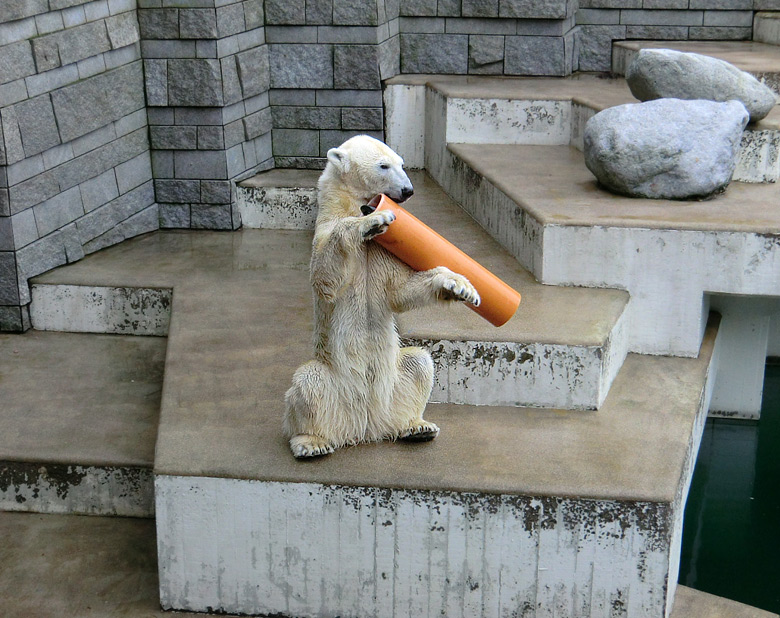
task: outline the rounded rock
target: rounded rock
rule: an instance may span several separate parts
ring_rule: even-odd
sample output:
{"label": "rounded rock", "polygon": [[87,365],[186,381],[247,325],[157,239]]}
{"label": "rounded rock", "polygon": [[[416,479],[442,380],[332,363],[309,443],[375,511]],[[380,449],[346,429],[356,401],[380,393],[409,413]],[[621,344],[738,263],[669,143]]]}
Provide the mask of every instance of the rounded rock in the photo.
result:
{"label": "rounded rock", "polygon": [[587,122],[584,133],[584,151],[586,165],[604,187],[614,192],[630,196],[661,199],[701,199],[720,192],[730,183],[734,171],[743,130],[748,120],[747,110],[740,101],[718,102],[699,100],[660,99],[643,103],[616,106],[598,113]]}
{"label": "rounded rock", "polygon": [[665,49],[642,49],[635,57],[626,71],[626,80],[633,95],[642,102],[663,98],[673,98],[690,100],[701,99],[723,102],[733,100],[741,101],[750,114],[750,121],[755,122],[765,117],[777,102],[773,91],[748,73],[723,60],[699,54]]}

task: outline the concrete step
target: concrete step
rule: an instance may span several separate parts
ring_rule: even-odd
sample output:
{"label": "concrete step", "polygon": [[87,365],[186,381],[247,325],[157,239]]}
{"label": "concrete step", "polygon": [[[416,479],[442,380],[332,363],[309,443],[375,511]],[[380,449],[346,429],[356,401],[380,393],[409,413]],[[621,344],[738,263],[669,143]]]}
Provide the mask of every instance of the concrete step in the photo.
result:
{"label": "concrete step", "polygon": [[[715,321],[708,330],[698,359],[628,356],[602,408],[592,412],[430,404],[426,416],[443,427],[440,437],[428,444],[383,443],[340,450],[325,459],[304,463],[292,459],[279,429],[280,399],[297,355],[280,343],[241,385],[219,355],[207,352],[194,336],[188,347],[193,374],[177,372],[175,381],[166,380],[155,472],[162,603],[165,608],[287,615],[426,616],[496,616],[556,607],[561,615],[610,616],[618,605],[627,616],[662,617],[671,602],[678,564],[683,508],[708,404],[717,328]],[[274,338],[284,342],[296,339],[292,324],[273,324]],[[242,318],[232,311],[222,319],[232,322]],[[243,345],[237,335],[230,346]],[[198,382],[209,386],[196,392]]]}
{"label": "concrete step", "polygon": [[[6,618],[166,618],[172,615],[161,610],[159,603],[155,533],[155,522],[151,519],[41,515],[27,513],[0,513],[0,558],[4,567],[0,571],[0,597],[3,601],[1,613]],[[175,618],[202,618],[203,614],[177,613]]]}
{"label": "concrete step", "polygon": [[2,404],[0,408],[0,510],[152,517],[154,512],[152,469],[160,403],[166,340],[158,338],[129,338],[101,335],[83,335],[29,331],[22,335],[0,335],[0,381],[2,385]]}
{"label": "concrete step", "polygon": [[753,25],[753,37],[754,41],[776,46],[780,46],[780,11],[765,11],[755,13]]}
{"label": "concrete step", "polygon": [[[387,81],[385,100],[388,144],[401,154],[409,167],[424,167],[430,171],[440,164],[444,146],[449,143],[519,144],[530,145],[571,145],[582,150],[582,134],[586,121],[600,110],[617,105],[637,102],[631,94],[624,79],[582,74],[566,78],[482,78],[471,76],[399,76]],[[780,107],[776,107],[766,118],[747,127],[743,134],[734,180],[755,183],[776,182],[780,177]]]}
{"label": "concrete step", "polygon": [[[450,144],[430,171],[454,199],[544,284],[623,288],[631,293],[627,323],[632,352],[689,356],[697,355],[711,294],[777,296],[780,292],[780,273],[775,265],[780,258],[780,246],[773,240],[780,231],[780,211],[770,205],[780,204],[780,184],[732,183],[724,194],[710,201],[639,200],[614,195],[600,188],[584,164],[582,153],[570,146],[539,146],[475,144]],[[780,312],[780,305],[767,311]]]}
{"label": "concrete step", "polygon": [[[3,600],[3,615],[9,618],[61,618],[66,615],[84,618],[166,618],[172,614],[160,610],[154,521],[139,519],[94,518],[11,513],[0,513],[0,536],[5,540],[0,546],[0,562],[5,566],[0,572],[0,596]],[[778,618],[773,614],[682,586],[678,586],[671,618]],[[174,614],[178,618],[197,618],[203,615],[188,612]]]}
{"label": "concrete step", "polygon": [[243,227],[254,229],[299,229],[314,230],[317,211],[316,201],[317,181],[321,172],[312,170],[274,169],[257,175],[240,183],[237,187],[237,199]]}
{"label": "concrete step", "polygon": [[[747,41],[659,41],[644,40],[640,41],[617,41],[613,42],[612,71],[617,75],[623,75],[634,56],[641,49],[655,49],[659,48],[703,54],[724,60],[753,75],[773,90],[776,94],[780,94],[780,48],[767,42]],[[756,13],[764,17],[755,19],[764,23],[763,27],[759,24],[759,32],[774,31],[771,19],[772,13]]]}
{"label": "concrete step", "polygon": [[[305,231],[247,230],[233,234],[185,233],[170,232],[151,235],[102,252],[33,280],[31,316],[35,329],[73,330],[87,325],[93,332],[150,332],[165,323],[173,307],[172,321],[178,320],[183,345],[199,348],[198,340],[225,325],[211,320],[232,305],[238,310],[236,328],[245,355],[229,360],[250,374],[257,370],[252,351],[265,345],[267,322],[287,322],[295,327],[295,338],[285,340],[298,354],[290,359],[296,365],[310,358],[311,295],[308,277],[311,232]],[[495,328],[464,307],[430,308],[399,316],[399,331],[405,342],[426,346],[434,356],[437,375],[433,401],[487,405],[516,405],[591,410],[601,404],[626,354],[626,335],[621,322],[628,297],[623,291],[558,288],[541,285],[422,173],[413,174],[417,195],[408,205],[413,212],[520,291],[524,298],[515,317],[501,328]],[[167,369],[166,385],[179,374]],[[285,390],[290,381],[286,374],[280,378]],[[171,338],[170,350],[181,349]],[[139,263],[149,265],[141,272],[136,268]],[[149,331],[141,327],[149,322],[154,327]]]}
{"label": "concrete step", "polygon": [[746,605],[741,603],[689,588],[678,584],[674,607],[670,618],[775,618],[777,614]]}

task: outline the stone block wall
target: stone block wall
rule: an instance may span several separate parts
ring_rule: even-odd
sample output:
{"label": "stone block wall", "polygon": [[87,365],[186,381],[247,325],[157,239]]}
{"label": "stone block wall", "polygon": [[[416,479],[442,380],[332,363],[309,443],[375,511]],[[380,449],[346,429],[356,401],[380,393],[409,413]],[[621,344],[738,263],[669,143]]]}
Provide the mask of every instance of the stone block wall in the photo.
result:
{"label": "stone block wall", "polygon": [[241,225],[235,203],[235,180],[273,166],[271,146],[271,112],[268,95],[270,76],[262,0],[139,0],[138,16],[142,40],[141,47],[144,65],[155,194],[160,210],[160,225],[167,228],[235,229]]}
{"label": "stone block wall", "polygon": [[577,69],[581,71],[610,71],[612,42],[616,40],[637,39],[671,40],[750,40],[752,36],[753,11],[761,10],[780,10],[780,0],[580,0],[576,18],[579,29]]}
{"label": "stone block wall", "polygon": [[382,139],[383,119],[381,81],[398,73],[398,6],[391,1],[376,0],[266,0],[266,28],[271,76],[270,92],[273,126],[273,154],[276,167],[321,168],[328,149],[337,146],[353,135],[364,133]]}
{"label": "stone block wall", "polygon": [[333,0],[266,0],[266,35],[269,53],[274,162],[277,167],[322,168],[327,150],[360,132],[383,139],[383,120],[381,81],[402,73],[539,75],[566,75],[572,72],[575,47],[575,0]]}
{"label": "stone block wall", "polygon": [[28,278],[116,242],[158,227],[148,136],[138,25],[134,0],[3,0],[0,4],[0,324],[0,330],[24,330],[30,325],[25,306],[29,303]]}
{"label": "stone block wall", "polygon": [[427,73],[564,76],[572,73],[574,53],[576,1],[570,0],[550,0],[542,2],[530,0],[402,0],[400,10],[400,67],[401,73]]}

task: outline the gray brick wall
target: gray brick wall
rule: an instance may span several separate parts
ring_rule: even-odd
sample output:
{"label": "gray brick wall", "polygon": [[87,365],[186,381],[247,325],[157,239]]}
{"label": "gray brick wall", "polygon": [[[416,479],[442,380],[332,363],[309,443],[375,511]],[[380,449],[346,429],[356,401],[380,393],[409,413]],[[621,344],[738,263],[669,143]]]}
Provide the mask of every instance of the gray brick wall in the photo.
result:
{"label": "gray brick wall", "polygon": [[[138,12],[144,62],[154,186],[162,228],[180,228],[236,229],[240,223],[235,201],[234,181],[273,166],[271,146],[271,112],[268,93],[271,82],[271,67],[265,27],[266,14],[262,0],[207,0],[170,2],[158,0],[138,0]],[[295,14],[295,3],[278,7]]]}
{"label": "gray brick wall", "polygon": [[751,40],[753,12],[759,10],[768,0],[579,0],[579,8],[576,14],[576,20],[579,27],[577,35],[578,60],[576,68],[581,71],[611,71],[612,41],[625,39],[684,40]]}
{"label": "gray brick wall", "polygon": [[273,154],[276,167],[323,168],[327,151],[355,134],[364,133],[383,138],[383,119],[381,81],[400,73],[399,10],[397,2],[385,0],[337,0],[297,2],[269,0],[265,4],[271,78],[270,91]]}
{"label": "gray brick wall", "polygon": [[4,0],[0,5],[0,239],[0,330],[18,331],[28,328],[29,278],[115,242],[159,227],[157,206],[153,196],[152,167],[147,128],[139,28],[135,0]]}

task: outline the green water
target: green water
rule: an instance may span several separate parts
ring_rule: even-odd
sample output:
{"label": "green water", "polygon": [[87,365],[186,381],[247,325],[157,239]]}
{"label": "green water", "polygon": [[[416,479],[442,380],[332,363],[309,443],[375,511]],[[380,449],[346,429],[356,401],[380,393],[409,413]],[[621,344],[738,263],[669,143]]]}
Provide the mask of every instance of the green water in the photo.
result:
{"label": "green water", "polygon": [[780,614],[780,446],[780,364],[767,364],[761,420],[757,422],[711,419],[707,422],[686,508],[679,582],[687,586]]}

